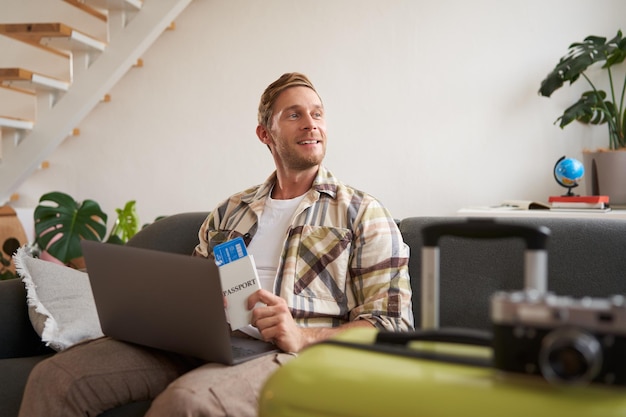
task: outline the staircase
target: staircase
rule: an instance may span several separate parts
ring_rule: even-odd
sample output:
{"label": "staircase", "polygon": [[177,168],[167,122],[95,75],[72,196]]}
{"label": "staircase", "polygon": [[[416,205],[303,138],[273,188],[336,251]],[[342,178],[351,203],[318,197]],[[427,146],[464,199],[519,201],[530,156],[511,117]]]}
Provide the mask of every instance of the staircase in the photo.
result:
{"label": "staircase", "polygon": [[[15,198],[15,192],[28,177],[45,163],[46,159],[77,127],[83,118],[106,97],[109,91],[140,58],[160,35],[192,0],[36,0],[45,12],[38,17],[32,0],[21,6],[21,0],[3,0],[3,9],[14,12],[0,16],[0,48],[3,52],[0,62],[0,206]],[[53,15],[51,8],[66,13],[68,21],[70,16],[79,15],[71,22],[64,21],[62,16],[52,22],[44,17]],[[23,15],[33,15],[33,21],[5,21],[17,19]],[[88,29],[76,28],[88,21],[92,22]],[[4,54],[8,50],[17,51],[12,54]]]}

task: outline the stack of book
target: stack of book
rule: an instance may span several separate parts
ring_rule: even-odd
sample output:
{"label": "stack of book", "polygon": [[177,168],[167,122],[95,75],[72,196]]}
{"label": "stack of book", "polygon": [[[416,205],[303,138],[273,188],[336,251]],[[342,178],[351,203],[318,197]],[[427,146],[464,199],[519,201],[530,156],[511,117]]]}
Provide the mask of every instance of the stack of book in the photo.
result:
{"label": "stack of book", "polygon": [[592,211],[596,212],[598,211],[603,212],[610,211],[609,201],[609,197],[605,195],[596,195],[594,196],[550,196],[549,199],[550,209],[556,211]]}

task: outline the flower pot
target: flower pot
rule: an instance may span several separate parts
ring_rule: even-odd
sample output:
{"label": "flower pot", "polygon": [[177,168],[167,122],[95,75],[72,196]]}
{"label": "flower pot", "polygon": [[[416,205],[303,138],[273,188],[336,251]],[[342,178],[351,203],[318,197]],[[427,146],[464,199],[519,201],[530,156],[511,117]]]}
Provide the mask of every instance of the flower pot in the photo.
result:
{"label": "flower pot", "polygon": [[585,173],[586,195],[609,195],[609,200],[611,205],[626,205],[626,150],[606,151],[583,151],[583,161],[585,169]]}
{"label": "flower pot", "polygon": [[0,280],[15,278],[15,266],[12,257],[16,250],[27,242],[26,234],[22,225],[14,209],[8,205],[0,206]]}

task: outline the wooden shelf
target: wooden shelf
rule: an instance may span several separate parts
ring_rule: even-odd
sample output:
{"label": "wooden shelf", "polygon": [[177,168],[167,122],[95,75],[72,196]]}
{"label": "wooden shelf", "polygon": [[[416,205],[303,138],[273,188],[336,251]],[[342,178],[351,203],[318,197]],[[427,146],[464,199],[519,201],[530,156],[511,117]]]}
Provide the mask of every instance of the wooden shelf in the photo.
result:
{"label": "wooden shelf", "polygon": [[75,51],[79,50],[96,51],[103,51],[107,46],[106,42],[100,40],[76,30],[69,26],[62,23],[19,23],[17,24],[0,24],[0,34],[4,35],[23,42],[35,45],[40,45],[54,49],[68,50]]}
{"label": "wooden shelf", "polygon": [[614,208],[608,212],[602,212],[590,210],[588,212],[584,211],[558,211],[546,209],[534,209],[528,210],[484,207],[468,207],[457,211],[457,216],[472,217],[487,217],[491,218],[510,217],[555,217],[578,218],[597,218],[620,219],[626,219],[626,209],[618,208]]}
{"label": "wooden shelf", "polygon": [[26,87],[26,89],[41,90],[67,91],[70,86],[70,82],[51,77],[24,69],[25,68],[0,68],[0,83],[9,86]]}

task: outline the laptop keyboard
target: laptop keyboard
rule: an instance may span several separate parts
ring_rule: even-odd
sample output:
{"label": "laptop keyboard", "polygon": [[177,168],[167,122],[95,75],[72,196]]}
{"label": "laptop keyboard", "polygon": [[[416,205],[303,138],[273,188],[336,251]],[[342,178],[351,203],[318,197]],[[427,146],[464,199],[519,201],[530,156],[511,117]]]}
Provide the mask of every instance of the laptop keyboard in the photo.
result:
{"label": "laptop keyboard", "polygon": [[236,357],[249,356],[255,353],[256,353],[256,351],[245,347],[237,346],[231,346],[232,348],[233,356]]}

